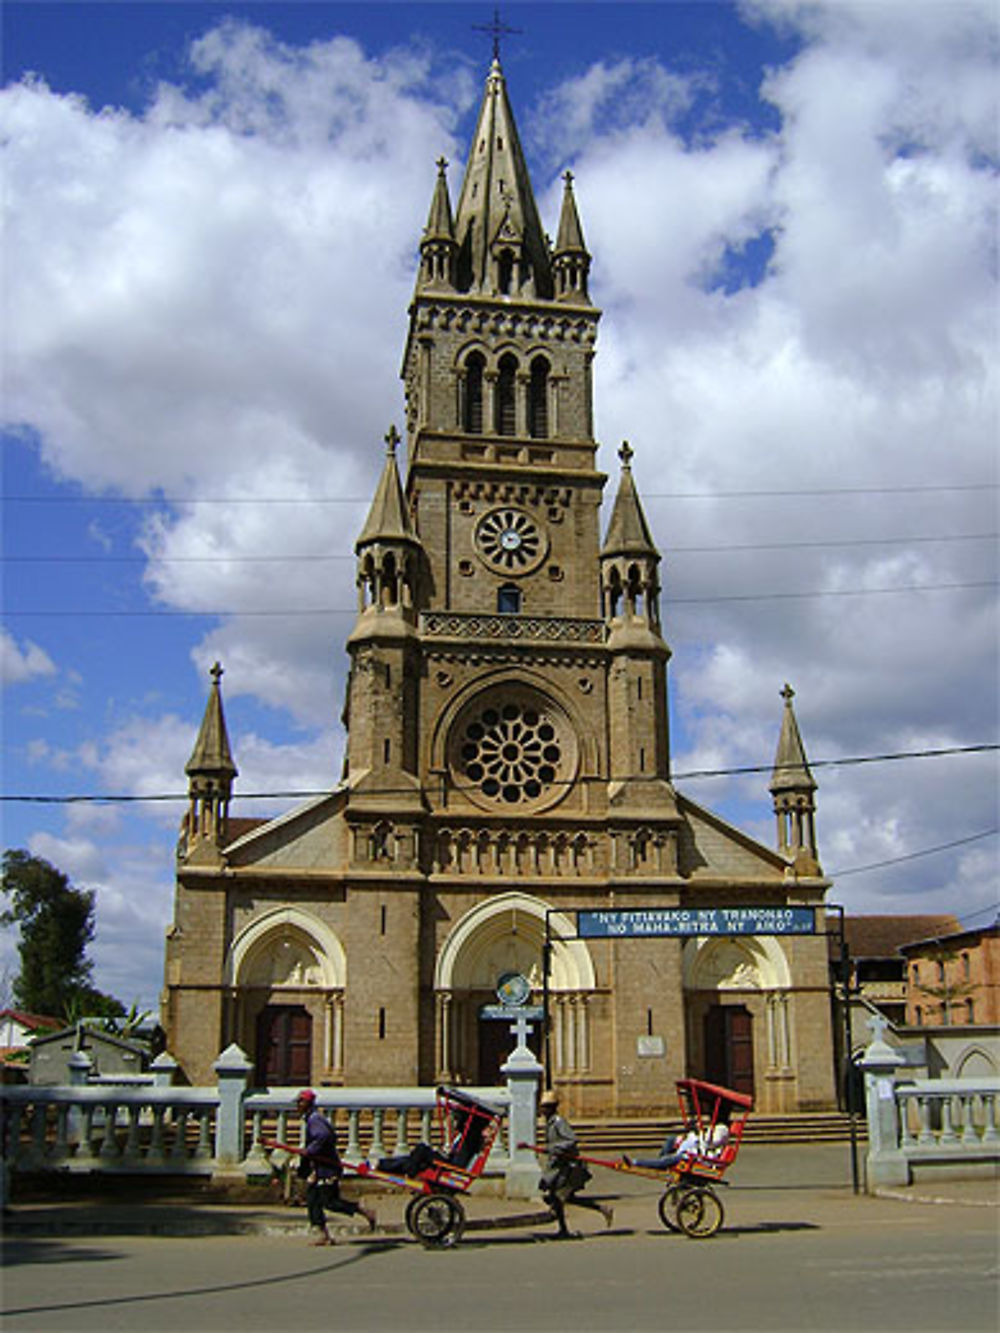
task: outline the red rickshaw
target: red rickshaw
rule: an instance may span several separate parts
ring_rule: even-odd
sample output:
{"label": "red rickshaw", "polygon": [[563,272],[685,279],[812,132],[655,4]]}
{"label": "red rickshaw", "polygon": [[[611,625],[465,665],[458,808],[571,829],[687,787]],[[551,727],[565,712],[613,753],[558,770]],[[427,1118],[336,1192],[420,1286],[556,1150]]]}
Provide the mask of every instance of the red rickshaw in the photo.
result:
{"label": "red rickshaw", "polygon": [[375,1180],[411,1191],[414,1196],[406,1206],[405,1223],[411,1234],[427,1247],[452,1247],[461,1237],[466,1221],[464,1208],[459,1198],[483,1172],[493,1147],[505,1111],[464,1091],[444,1086],[436,1088],[436,1111],[441,1148],[419,1145],[423,1150],[417,1159],[423,1164],[412,1174],[383,1171],[364,1162],[343,1165],[362,1178]]}
{"label": "red rickshaw", "polygon": [[[723,1178],[738,1154],[746,1123],[753,1106],[753,1097],[697,1079],[680,1079],[676,1084],[684,1131],[697,1139],[697,1149],[663,1170],[635,1166],[626,1159],[612,1165],[617,1169],[665,1181],[665,1190],[658,1203],[659,1216],[665,1227],[697,1239],[712,1237],[721,1227],[724,1217],[723,1205],[713,1186],[724,1182]],[[728,1132],[723,1136],[719,1126],[725,1126]]]}

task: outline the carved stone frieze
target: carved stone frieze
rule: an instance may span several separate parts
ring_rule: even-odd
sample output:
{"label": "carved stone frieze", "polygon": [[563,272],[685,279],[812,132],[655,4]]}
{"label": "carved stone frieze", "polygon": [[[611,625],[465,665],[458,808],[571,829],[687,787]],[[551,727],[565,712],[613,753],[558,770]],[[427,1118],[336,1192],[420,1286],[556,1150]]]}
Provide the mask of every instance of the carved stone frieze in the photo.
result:
{"label": "carved stone frieze", "polygon": [[420,633],[427,638],[441,637],[471,639],[523,640],[530,642],[558,642],[603,644],[607,636],[607,627],[604,620],[506,614],[487,614],[442,611],[420,613]]}
{"label": "carved stone frieze", "polygon": [[568,487],[556,487],[512,481],[507,482],[462,478],[457,481],[453,489],[455,500],[480,500],[488,504],[509,503],[550,508],[568,508],[572,500],[572,493]]}
{"label": "carved stone frieze", "polygon": [[435,330],[477,334],[484,337],[507,338],[525,338],[534,341],[577,344],[591,346],[596,342],[596,316],[525,309],[513,309],[503,306],[494,307],[477,302],[475,306],[456,305],[452,302],[429,302],[425,297],[415,306],[414,325],[417,332],[422,333]]}

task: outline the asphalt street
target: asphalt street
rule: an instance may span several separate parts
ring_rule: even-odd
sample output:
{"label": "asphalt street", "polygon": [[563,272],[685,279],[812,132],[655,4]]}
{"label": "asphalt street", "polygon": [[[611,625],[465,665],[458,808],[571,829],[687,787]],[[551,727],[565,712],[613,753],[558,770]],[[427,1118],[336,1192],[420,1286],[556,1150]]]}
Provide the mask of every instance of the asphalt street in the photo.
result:
{"label": "asphalt street", "polygon": [[[958,1186],[889,1198],[856,1197],[843,1181],[842,1154],[748,1158],[742,1183],[725,1192],[726,1225],[712,1240],[694,1241],[663,1230],[656,1212],[658,1190],[648,1182],[611,1177],[603,1196],[618,1194],[614,1227],[606,1230],[598,1214],[576,1210],[571,1220],[586,1233],[577,1241],[557,1243],[533,1206],[521,1213],[486,1197],[470,1200],[470,1221],[508,1210],[503,1230],[470,1230],[453,1250],[426,1251],[402,1231],[365,1236],[346,1230],[337,1248],[310,1248],[300,1214],[273,1228],[263,1219],[257,1234],[178,1237],[123,1235],[8,1235],[2,1297],[5,1329],[23,1330],[175,1332],[361,1330],[476,1330],[485,1333],[624,1333],[628,1330],[671,1330],[713,1333],[844,1330],[974,1333],[998,1328],[998,1211],[989,1181],[963,1192]],[[390,1225],[399,1201],[384,1200],[379,1212]]]}

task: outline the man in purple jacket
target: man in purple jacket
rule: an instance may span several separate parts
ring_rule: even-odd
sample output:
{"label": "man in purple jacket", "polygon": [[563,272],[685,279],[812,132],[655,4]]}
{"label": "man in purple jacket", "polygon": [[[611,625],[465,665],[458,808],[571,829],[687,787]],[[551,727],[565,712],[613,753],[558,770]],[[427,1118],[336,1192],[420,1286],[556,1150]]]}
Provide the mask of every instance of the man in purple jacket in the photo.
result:
{"label": "man in purple jacket", "polygon": [[326,1226],[325,1209],[350,1215],[362,1215],[373,1230],[377,1221],[375,1213],[361,1204],[340,1197],[339,1180],[343,1170],[338,1151],[334,1126],[316,1107],[316,1093],[305,1088],[296,1097],[296,1109],[305,1119],[305,1141],[301,1153],[299,1174],[308,1181],[306,1199],[310,1225],[314,1234],[313,1245],[331,1245],[335,1243]]}

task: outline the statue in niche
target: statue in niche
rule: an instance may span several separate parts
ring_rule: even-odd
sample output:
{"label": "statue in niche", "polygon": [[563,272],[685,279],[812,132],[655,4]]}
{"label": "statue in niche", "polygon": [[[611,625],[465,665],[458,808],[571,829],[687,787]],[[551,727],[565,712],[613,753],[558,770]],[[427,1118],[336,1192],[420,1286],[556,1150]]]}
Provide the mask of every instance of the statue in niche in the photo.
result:
{"label": "statue in niche", "polygon": [[705,960],[701,969],[702,985],[720,990],[761,989],[760,976],[755,962],[742,947],[731,942],[725,942],[717,945]]}
{"label": "statue in niche", "polygon": [[321,984],[321,968],[313,950],[301,941],[285,936],[266,947],[253,959],[247,980],[252,984],[276,987],[309,987]]}

